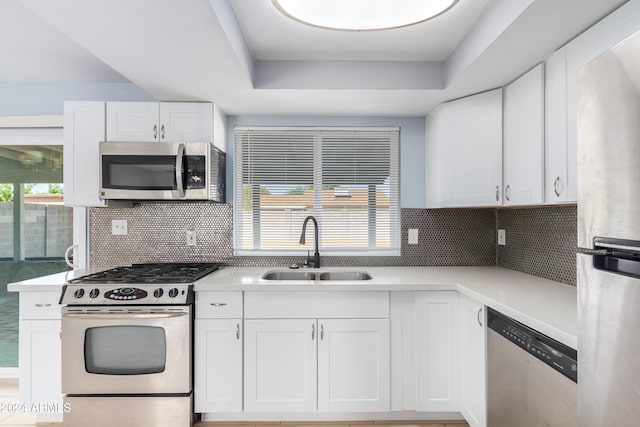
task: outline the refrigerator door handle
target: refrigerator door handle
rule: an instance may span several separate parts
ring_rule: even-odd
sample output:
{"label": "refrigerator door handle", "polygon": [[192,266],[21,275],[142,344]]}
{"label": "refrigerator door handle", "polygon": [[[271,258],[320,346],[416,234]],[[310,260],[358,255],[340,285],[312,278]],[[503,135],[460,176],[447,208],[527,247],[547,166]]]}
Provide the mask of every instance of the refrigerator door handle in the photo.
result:
{"label": "refrigerator door handle", "polygon": [[581,254],[593,256],[606,256],[611,254],[611,251],[608,249],[598,249],[588,248],[578,247],[576,251],[579,254]]}

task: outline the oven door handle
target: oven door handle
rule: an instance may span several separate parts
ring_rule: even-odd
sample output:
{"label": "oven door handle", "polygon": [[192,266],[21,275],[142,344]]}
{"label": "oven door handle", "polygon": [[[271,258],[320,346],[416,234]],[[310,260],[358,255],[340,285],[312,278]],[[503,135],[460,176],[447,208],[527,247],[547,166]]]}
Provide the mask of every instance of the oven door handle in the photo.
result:
{"label": "oven door handle", "polygon": [[161,319],[187,316],[189,312],[180,312],[178,313],[66,313],[61,316],[63,317],[70,318],[93,319],[120,319],[124,320],[133,319]]}

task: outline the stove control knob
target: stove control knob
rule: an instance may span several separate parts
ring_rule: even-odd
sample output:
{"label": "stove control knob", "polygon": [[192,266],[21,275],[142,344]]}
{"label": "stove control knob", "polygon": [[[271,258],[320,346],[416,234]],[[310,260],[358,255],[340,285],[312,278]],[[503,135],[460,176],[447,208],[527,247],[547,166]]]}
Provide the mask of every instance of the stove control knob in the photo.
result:
{"label": "stove control knob", "polygon": [[73,296],[78,299],[83,297],[85,292],[84,289],[80,288],[79,288],[74,291]]}
{"label": "stove control knob", "polygon": [[161,298],[164,293],[163,289],[161,288],[157,288],[154,292],[153,294],[155,298]]}
{"label": "stove control knob", "polygon": [[95,288],[90,291],[89,296],[91,298],[97,298],[100,293],[99,289],[97,288]]}
{"label": "stove control knob", "polygon": [[173,288],[169,290],[169,297],[174,298],[178,295],[178,291],[179,292],[177,288]]}

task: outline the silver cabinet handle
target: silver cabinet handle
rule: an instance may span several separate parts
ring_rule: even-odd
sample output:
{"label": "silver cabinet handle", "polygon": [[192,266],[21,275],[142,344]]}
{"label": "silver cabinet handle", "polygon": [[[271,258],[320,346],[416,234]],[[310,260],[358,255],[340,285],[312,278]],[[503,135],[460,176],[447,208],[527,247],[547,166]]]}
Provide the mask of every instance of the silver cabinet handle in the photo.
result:
{"label": "silver cabinet handle", "polygon": [[496,201],[499,201],[499,186],[496,186],[496,191],[495,193],[496,197]]}
{"label": "silver cabinet handle", "polygon": [[157,123],[155,126],[154,124],[153,131],[153,139],[157,139],[157,134],[158,128]]}
{"label": "silver cabinet handle", "polygon": [[479,324],[479,326],[483,327],[482,316],[483,309],[484,308],[480,307],[477,313],[477,320]]}
{"label": "silver cabinet handle", "polygon": [[36,303],[35,306],[41,308],[47,307],[51,307],[52,305],[53,304],[47,303],[44,304],[40,303]]}
{"label": "silver cabinet handle", "polygon": [[554,185],[554,192],[557,197],[560,197],[560,188],[559,190],[560,184],[560,178],[559,176],[555,178]]}
{"label": "silver cabinet handle", "polygon": [[324,336],[324,328],[322,324],[320,326],[320,340],[323,340]]}
{"label": "silver cabinet handle", "polygon": [[315,324],[312,324],[312,327],[311,330],[312,328],[311,337],[313,341],[315,338]]}
{"label": "silver cabinet handle", "polygon": [[222,307],[227,305],[227,303],[210,303],[211,306],[218,307]]}
{"label": "silver cabinet handle", "polygon": [[164,123],[162,126],[161,124],[161,127],[160,136],[163,141],[165,138],[165,128]]}
{"label": "silver cabinet handle", "polygon": [[510,201],[510,185],[507,185],[505,188],[505,197],[507,201]]}
{"label": "silver cabinet handle", "polygon": [[239,340],[240,338],[240,327],[239,322],[236,326],[236,333],[235,331],[236,339]]}

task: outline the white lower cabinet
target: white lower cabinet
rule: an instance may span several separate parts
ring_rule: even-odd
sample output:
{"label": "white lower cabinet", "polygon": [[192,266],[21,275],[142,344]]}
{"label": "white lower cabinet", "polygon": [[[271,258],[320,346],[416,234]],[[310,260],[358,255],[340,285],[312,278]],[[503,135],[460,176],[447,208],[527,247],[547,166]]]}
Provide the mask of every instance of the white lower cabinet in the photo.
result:
{"label": "white lower cabinet", "polygon": [[310,292],[246,292],[245,297],[244,407],[246,412],[373,412],[390,410],[389,293],[375,291]]}
{"label": "white lower cabinet", "polygon": [[20,402],[28,412],[36,412],[36,418],[38,422],[61,422],[63,407],[61,388],[61,346],[60,331],[61,325],[60,314],[60,308],[58,304],[59,292],[20,292],[19,348],[19,370],[20,384],[19,388]]}
{"label": "white lower cabinet", "polygon": [[245,321],[245,410],[251,412],[353,412],[388,411],[390,387],[389,362],[389,319],[257,319]]}
{"label": "white lower cabinet", "polygon": [[364,413],[406,411],[462,414],[471,427],[486,426],[485,317],[483,305],[454,291],[413,291],[393,292],[367,291],[253,291],[249,292],[197,292],[196,297],[195,347],[195,411],[201,413],[228,413],[254,413]]}
{"label": "white lower cabinet", "polygon": [[316,410],[317,391],[316,374],[317,359],[316,352],[316,319],[259,319],[261,320],[245,320],[245,410],[249,412],[304,412]]}
{"label": "white lower cabinet", "polygon": [[484,305],[460,293],[459,299],[460,309],[460,400],[461,412],[471,427],[486,427],[487,423],[486,418],[487,411],[486,406],[486,312]]}
{"label": "white lower cabinet", "polygon": [[458,411],[459,377],[458,316],[458,303],[457,292],[445,291],[415,292],[415,321],[416,389],[416,411]]}
{"label": "white lower cabinet", "polygon": [[323,319],[318,321],[320,337],[318,344],[318,410],[322,412],[374,412],[390,410],[390,366],[389,343],[389,319]]}
{"label": "white lower cabinet", "polygon": [[224,412],[241,412],[243,408],[243,392],[242,388],[243,376],[243,345],[242,292],[197,292],[196,297],[196,310],[194,346],[194,404],[195,412],[205,413]]}
{"label": "white lower cabinet", "polygon": [[195,331],[194,404],[196,412],[242,412],[242,319],[195,319]]}

